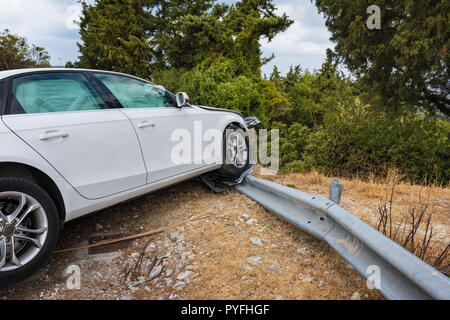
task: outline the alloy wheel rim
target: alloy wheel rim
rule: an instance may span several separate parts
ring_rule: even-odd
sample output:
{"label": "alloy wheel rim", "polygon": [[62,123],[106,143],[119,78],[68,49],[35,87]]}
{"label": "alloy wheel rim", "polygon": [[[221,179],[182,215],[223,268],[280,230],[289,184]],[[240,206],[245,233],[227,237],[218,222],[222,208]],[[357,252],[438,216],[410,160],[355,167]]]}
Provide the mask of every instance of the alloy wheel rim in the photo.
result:
{"label": "alloy wheel rim", "polygon": [[48,221],[47,216],[41,204],[32,197],[24,193],[23,192],[4,192],[0,193],[0,272],[12,271],[24,266],[33,260],[41,250],[47,238],[48,230]]}
{"label": "alloy wheel rim", "polygon": [[248,154],[247,144],[244,136],[235,131],[228,136],[227,143],[227,149],[228,157],[232,162],[233,165],[238,168],[241,169],[247,164]]}

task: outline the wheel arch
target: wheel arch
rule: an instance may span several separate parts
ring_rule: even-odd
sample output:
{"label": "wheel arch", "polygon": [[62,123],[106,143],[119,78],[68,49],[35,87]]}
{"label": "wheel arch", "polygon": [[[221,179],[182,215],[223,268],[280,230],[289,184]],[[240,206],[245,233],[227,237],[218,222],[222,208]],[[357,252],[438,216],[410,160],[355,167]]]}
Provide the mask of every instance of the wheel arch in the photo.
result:
{"label": "wheel arch", "polygon": [[0,162],[0,177],[15,177],[25,179],[31,181],[35,183],[45,190],[55,202],[55,205],[58,211],[58,214],[61,221],[64,222],[66,218],[66,209],[64,201],[62,194],[57,185],[47,174],[40,170],[32,166],[26,164],[14,162]]}
{"label": "wheel arch", "polygon": [[245,125],[241,123],[236,121],[231,121],[233,122],[228,123],[226,127],[226,128],[231,125],[234,125],[239,127],[243,130],[245,131],[243,132],[247,132],[248,130]]}

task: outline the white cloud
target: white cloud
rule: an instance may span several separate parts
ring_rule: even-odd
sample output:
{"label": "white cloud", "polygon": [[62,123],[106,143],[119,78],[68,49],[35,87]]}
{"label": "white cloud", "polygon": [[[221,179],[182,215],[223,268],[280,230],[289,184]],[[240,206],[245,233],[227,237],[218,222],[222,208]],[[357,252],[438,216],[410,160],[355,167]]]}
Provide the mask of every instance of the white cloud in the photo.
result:
{"label": "white cloud", "polygon": [[[46,48],[52,56],[52,65],[62,65],[69,60],[76,60],[79,54],[76,43],[80,38],[77,27],[73,22],[80,14],[77,0],[0,0],[0,29],[8,28],[12,32],[25,37],[33,44]],[[300,65],[311,70],[320,67],[324,60],[326,49],[333,46],[328,40],[330,35],[325,26],[325,21],[317,12],[315,5],[308,0],[274,0],[280,14],[285,13],[296,22],[286,31],[280,34],[271,42],[265,40],[261,41],[263,53],[268,56],[275,52],[276,58],[262,69],[264,73],[270,73],[274,65],[277,65],[282,72],[287,72],[290,65]]]}
{"label": "white cloud", "polygon": [[78,51],[76,43],[79,39],[79,35],[73,23],[79,13],[74,10],[77,5],[77,0],[0,0],[0,29],[8,29],[13,33],[27,38],[30,43],[46,48],[49,52],[52,58],[51,63],[54,65],[62,65],[68,60],[75,60],[78,55]]}
{"label": "white cloud", "polygon": [[329,40],[330,34],[325,25],[325,21],[317,12],[316,6],[308,0],[298,1],[276,0],[278,10],[278,14],[286,13],[294,22],[290,28],[276,37],[269,43],[266,38],[261,41],[263,52],[268,56],[275,52],[276,58],[262,69],[264,73],[270,73],[274,65],[277,65],[281,71],[285,73],[289,70],[290,65],[300,65],[311,70],[320,68],[326,57],[326,49],[335,47]]}

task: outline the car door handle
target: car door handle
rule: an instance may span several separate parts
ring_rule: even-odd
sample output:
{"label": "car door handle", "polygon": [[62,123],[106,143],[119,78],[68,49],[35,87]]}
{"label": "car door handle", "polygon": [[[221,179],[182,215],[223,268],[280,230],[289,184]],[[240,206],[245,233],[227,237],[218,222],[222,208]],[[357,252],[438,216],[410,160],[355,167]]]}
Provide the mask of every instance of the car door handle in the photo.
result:
{"label": "car door handle", "polygon": [[148,121],[143,121],[137,124],[137,126],[138,128],[142,129],[150,127],[153,128],[157,125],[156,124]]}
{"label": "car door handle", "polygon": [[68,133],[60,131],[48,131],[38,136],[40,140],[48,140],[56,138],[66,138],[70,135]]}

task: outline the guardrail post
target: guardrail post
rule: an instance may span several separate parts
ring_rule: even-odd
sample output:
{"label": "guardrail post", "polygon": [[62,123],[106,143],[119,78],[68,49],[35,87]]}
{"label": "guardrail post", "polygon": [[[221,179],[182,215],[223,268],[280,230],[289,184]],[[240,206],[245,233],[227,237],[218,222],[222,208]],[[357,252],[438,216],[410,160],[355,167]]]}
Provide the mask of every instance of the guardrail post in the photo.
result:
{"label": "guardrail post", "polygon": [[343,187],[345,187],[341,184],[339,184],[339,180],[337,179],[333,179],[331,188],[329,190],[329,199],[337,204],[341,203],[340,202],[341,196],[343,191]]}

